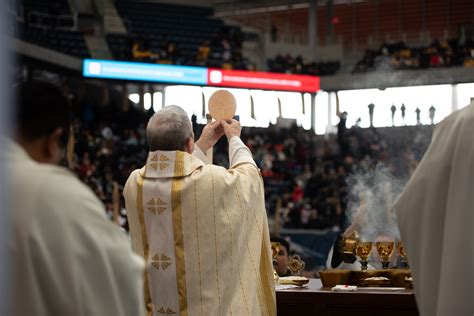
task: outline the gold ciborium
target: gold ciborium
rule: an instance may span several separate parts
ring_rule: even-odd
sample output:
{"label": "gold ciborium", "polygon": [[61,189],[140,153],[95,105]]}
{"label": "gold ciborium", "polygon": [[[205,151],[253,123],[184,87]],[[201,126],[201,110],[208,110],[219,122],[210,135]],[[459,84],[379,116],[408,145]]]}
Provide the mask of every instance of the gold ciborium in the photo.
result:
{"label": "gold ciborium", "polygon": [[409,267],[407,259],[407,256],[406,251],[402,242],[400,241],[397,242],[397,247],[398,253],[401,259],[402,263],[402,268],[404,268],[408,269]]}
{"label": "gold ciborium", "polygon": [[354,263],[356,259],[355,252],[358,239],[358,235],[356,231],[350,235],[343,237],[340,244],[340,248],[342,249],[342,258],[344,262],[350,263]]}
{"label": "gold ciborium", "polygon": [[361,268],[362,272],[368,269],[368,258],[372,249],[372,242],[364,241],[358,241],[356,247],[356,253],[360,258]]}
{"label": "gold ciborium", "polygon": [[393,255],[394,249],[394,242],[392,241],[380,241],[375,243],[378,254],[381,259],[383,269],[388,269],[390,261],[391,256]]}

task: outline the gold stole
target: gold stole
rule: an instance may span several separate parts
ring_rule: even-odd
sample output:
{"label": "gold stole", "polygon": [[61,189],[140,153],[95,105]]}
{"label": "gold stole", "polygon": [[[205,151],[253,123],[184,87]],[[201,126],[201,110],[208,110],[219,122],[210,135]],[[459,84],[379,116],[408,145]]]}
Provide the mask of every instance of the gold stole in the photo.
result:
{"label": "gold stole", "polygon": [[[187,315],[187,297],[181,210],[181,192],[183,181],[182,177],[149,180],[142,175],[138,174],[137,179],[137,209],[140,222],[144,255],[147,265],[145,276],[145,301],[148,315],[162,314],[167,315],[174,315],[178,310],[180,315]],[[179,151],[156,154],[150,158],[145,169],[151,168],[157,171],[171,172],[170,168],[174,168],[174,174],[183,174],[184,164],[184,153]],[[173,238],[173,243],[169,242],[169,237]],[[168,281],[166,282],[160,281],[156,279]],[[174,246],[169,248],[170,244]]]}

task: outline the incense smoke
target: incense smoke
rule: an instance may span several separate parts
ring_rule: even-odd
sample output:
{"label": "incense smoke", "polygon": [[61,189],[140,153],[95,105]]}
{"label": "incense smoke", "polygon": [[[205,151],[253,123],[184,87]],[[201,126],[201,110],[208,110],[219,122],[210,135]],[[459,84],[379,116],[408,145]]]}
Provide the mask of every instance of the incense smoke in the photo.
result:
{"label": "incense smoke", "polygon": [[404,186],[405,181],[398,179],[391,174],[389,169],[383,164],[379,164],[367,172],[357,172],[349,176],[347,182],[350,189],[347,200],[347,204],[348,218],[350,222],[357,221],[356,231],[358,232],[360,239],[368,241],[374,241],[376,237],[381,235],[399,240],[399,232],[393,207],[395,201],[402,191]]}

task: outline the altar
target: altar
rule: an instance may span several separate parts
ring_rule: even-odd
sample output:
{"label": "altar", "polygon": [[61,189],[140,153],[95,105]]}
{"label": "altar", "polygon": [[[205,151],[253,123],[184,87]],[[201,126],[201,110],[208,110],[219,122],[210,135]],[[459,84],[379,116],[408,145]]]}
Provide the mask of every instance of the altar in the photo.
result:
{"label": "altar", "polygon": [[279,316],[294,315],[303,316],[301,315],[342,316],[414,316],[419,315],[416,304],[413,290],[407,289],[396,291],[391,291],[385,288],[375,289],[368,289],[360,288],[355,292],[334,292],[329,288],[322,287],[321,279],[311,279],[307,286],[281,290],[277,288],[276,296],[277,300],[277,311]]}

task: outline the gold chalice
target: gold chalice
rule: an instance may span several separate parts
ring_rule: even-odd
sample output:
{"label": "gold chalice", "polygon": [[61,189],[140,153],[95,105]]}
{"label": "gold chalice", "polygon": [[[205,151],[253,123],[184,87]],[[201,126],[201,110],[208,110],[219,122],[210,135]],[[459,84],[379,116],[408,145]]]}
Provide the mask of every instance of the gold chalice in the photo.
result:
{"label": "gold chalice", "polygon": [[409,267],[407,259],[407,256],[406,251],[402,242],[400,241],[397,242],[397,247],[398,253],[401,259],[402,263],[402,268],[404,268],[408,269]]}
{"label": "gold chalice", "polygon": [[392,241],[380,241],[375,243],[377,251],[381,259],[383,269],[388,269],[391,256],[393,255],[394,249],[394,242]]}
{"label": "gold chalice", "polygon": [[344,262],[351,263],[355,262],[356,258],[355,255],[356,247],[358,239],[358,234],[355,232],[348,236],[345,236],[342,238],[340,246],[342,250],[342,258]]}
{"label": "gold chalice", "polygon": [[372,249],[372,242],[368,241],[360,241],[358,242],[357,243],[356,249],[356,253],[360,258],[361,268],[362,272],[368,269],[368,258]]}

